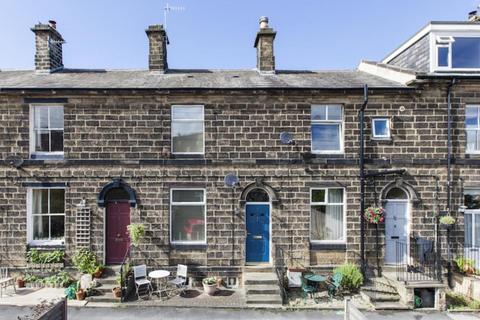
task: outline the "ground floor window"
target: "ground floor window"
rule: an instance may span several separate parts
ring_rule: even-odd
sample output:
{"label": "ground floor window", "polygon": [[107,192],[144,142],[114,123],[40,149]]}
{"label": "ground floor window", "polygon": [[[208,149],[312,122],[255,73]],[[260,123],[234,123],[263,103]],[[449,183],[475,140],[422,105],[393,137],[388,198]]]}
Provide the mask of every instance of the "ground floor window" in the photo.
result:
{"label": "ground floor window", "polygon": [[480,247],[480,189],[466,189],[464,193],[464,204],[466,208],[464,219],[465,223],[465,247]]}
{"label": "ground floor window", "polygon": [[205,189],[171,189],[171,224],[170,239],[172,243],[198,244],[202,244],[206,243],[206,204]]}
{"label": "ground floor window", "polygon": [[29,190],[29,227],[30,233],[29,238],[29,242],[35,244],[59,244],[63,243],[65,235],[65,189],[61,188],[36,188]]}
{"label": "ground floor window", "polygon": [[310,194],[311,205],[310,238],[312,242],[344,242],[345,240],[344,230],[345,222],[345,216],[344,211],[345,207],[344,202],[344,188],[316,188],[311,190],[311,196]]}

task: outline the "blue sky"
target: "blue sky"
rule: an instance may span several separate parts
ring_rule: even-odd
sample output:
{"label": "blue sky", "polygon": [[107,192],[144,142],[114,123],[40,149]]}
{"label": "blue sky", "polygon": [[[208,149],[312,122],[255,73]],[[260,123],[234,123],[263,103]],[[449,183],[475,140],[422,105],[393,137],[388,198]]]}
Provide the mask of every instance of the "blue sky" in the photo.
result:
{"label": "blue sky", "polygon": [[163,9],[167,1],[170,5],[186,7],[186,11],[170,13],[168,19],[168,33],[169,37],[168,58],[170,68],[199,68],[250,69],[255,67],[255,51],[253,47],[259,17],[266,14],[270,19],[270,24],[277,32],[275,47],[277,69],[354,69],[361,59],[378,60],[382,58],[431,20],[465,20],[468,12],[476,8],[478,0],[265,0],[67,0],[0,0],[0,38],[2,42],[0,50],[0,69],[33,69],[34,37],[30,29],[37,21],[46,22],[50,19],[56,20],[58,29],[67,41],[64,47],[64,65],[71,68],[141,69],[147,68],[148,42],[144,30],[149,24],[163,24]]}

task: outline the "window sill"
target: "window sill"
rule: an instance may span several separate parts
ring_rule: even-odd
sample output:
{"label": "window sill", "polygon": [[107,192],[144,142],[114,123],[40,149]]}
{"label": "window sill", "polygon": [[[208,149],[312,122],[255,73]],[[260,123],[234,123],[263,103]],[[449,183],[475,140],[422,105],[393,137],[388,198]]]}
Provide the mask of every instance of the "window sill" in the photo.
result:
{"label": "window sill", "polygon": [[59,161],[63,161],[64,159],[64,154],[63,152],[61,153],[34,153],[30,154],[30,159],[33,160],[46,160]]}
{"label": "window sill", "polygon": [[198,154],[173,154],[172,152],[171,157],[173,159],[204,159],[205,155],[204,153]]}
{"label": "window sill", "polygon": [[195,251],[193,250],[203,251],[207,249],[207,244],[198,244],[178,243],[171,243],[170,246],[170,248],[175,250],[182,251]]}
{"label": "window sill", "polygon": [[318,242],[311,242],[310,245],[310,250],[315,250],[334,251],[346,251],[346,244],[344,243],[330,243],[324,242],[326,243]]}
{"label": "window sill", "polygon": [[61,241],[31,241],[27,244],[28,248],[42,249],[47,250],[64,249],[65,248],[65,244],[63,240]]}

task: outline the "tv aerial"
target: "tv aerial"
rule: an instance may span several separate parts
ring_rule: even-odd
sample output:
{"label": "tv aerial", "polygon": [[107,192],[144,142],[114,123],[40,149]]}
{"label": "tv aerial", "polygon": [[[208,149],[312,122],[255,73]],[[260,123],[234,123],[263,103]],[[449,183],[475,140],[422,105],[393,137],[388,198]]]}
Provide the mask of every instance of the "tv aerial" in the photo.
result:
{"label": "tv aerial", "polygon": [[280,133],[280,140],[282,144],[289,145],[294,145],[295,143],[295,141],[292,134],[288,132],[285,131]]}
{"label": "tv aerial", "polygon": [[166,31],[167,27],[167,16],[169,12],[174,11],[180,12],[181,11],[185,11],[186,9],[185,7],[181,6],[172,6],[167,3],[166,4],[164,8],[164,28]]}
{"label": "tv aerial", "polygon": [[233,173],[229,173],[225,176],[224,181],[225,185],[228,187],[234,188],[240,185],[239,178]]}
{"label": "tv aerial", "polygon": [[19,168],[23,165],[23,160],[20,156],[14,155],[9,155],[4,160],[6,164],[16,168],[18,169]]}

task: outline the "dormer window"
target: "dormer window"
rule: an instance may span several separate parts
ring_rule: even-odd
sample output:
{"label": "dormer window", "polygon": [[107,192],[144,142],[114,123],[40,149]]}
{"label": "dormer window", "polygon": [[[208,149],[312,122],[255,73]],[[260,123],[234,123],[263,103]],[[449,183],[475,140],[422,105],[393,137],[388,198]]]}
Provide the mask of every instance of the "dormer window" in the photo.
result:
{"label": "dormer window", "polygon": [[464,71],[480,69],[480,37],[465,36],[436,36],[436,66],[438,70],[464,70]]}

